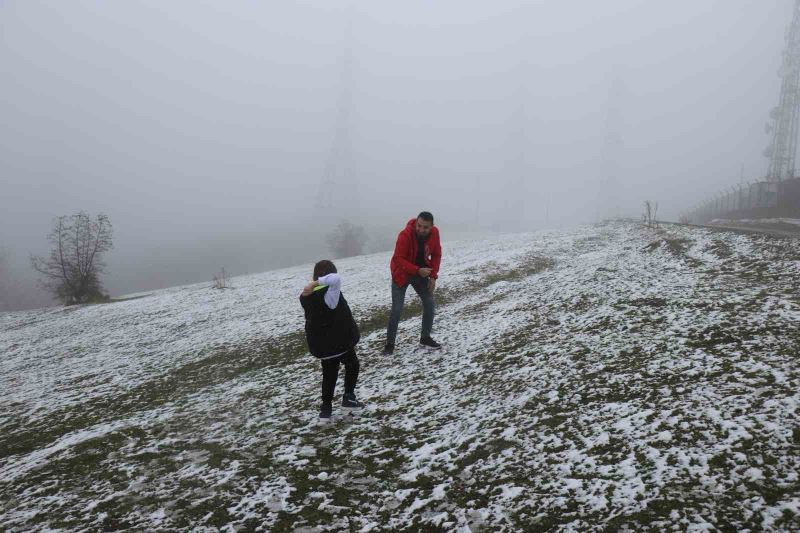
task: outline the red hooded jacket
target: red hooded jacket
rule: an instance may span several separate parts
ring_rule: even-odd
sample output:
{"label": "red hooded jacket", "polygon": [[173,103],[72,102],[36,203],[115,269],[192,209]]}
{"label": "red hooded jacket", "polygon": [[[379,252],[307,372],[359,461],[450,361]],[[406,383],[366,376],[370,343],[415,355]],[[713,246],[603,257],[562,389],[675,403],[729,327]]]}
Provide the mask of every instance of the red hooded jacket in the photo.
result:
{"label": "red hooded jacket", "polygon": [[[416,275],[419,269],[416,263],[418,247],[418,241],[415,230],[416,218],[408,221],[407,225],[398,235],[393,256],[390,263],[390,268],[393,282],[400,287],[407,285],[409,276]],[[426,264],[431,268],[431,278],[437,279],[441,258],[441,248],[439,232],[438,228],[434,225],[425,243],[425,250],[424,255]]]}

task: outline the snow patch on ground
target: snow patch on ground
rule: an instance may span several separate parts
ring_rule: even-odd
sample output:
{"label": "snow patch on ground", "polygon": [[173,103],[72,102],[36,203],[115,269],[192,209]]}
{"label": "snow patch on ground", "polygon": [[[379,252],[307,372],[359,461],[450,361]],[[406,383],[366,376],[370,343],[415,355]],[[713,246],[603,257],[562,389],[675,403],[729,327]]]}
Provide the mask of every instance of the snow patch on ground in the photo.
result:
{"label": "snow patch on ground", "polygon": [[743,529],[789,530],[798,528],[800,391],[798,319],[800,315],[800,242],[677,226],[666,233],[617,222],[566,231],[497,236],[482,241],[446,242],[434,336],[446,347],[435,353],[417,347],[419,316],[407,314],[400,327],[396,357],[380,356],[389,297],[388,253],[337,261],[346,282],[343,289],[362,326],[360,396],[368,405],[362,414],[322,428],[316,422],[320,378],[318,364],[305,351],[298,294],[311,272],[311,265],[231,279],[234,289],[217,292],[204,283],[154,292],[144,298],[93,306],[0,314],[0,528],[9,530],[112,529],[217,531],[242,529],[387,531],[402,529],[488,530]]}

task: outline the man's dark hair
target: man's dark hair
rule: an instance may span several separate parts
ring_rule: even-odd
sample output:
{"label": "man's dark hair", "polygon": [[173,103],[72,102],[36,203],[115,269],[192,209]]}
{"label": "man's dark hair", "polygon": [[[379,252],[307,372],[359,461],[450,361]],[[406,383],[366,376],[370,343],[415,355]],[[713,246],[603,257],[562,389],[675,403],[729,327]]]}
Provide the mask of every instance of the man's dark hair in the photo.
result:
{"label": "man's dark hair", "polygon": [[332,273],[337,273],[336,267],[332,261],[328,260],[321,260],[315,264],[313,272],[313,280],[318,280],[319,278]]}
{"label": "man's dark hair", "polygon": [[426,221],[430,222],[432,225],[434,222],[434,217],[431,212],[425,211],[424,211],[419,214],[417,218]]}

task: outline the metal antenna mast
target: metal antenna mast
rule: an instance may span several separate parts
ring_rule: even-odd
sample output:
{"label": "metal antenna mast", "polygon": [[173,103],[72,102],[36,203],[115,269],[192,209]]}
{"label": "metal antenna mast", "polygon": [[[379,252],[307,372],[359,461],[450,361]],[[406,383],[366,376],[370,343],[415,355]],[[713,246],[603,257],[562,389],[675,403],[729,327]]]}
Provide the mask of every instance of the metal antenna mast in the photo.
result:
{"label": "metal antenna mast", "polygon": [[527,195],[527,179],[528,169],[526,153],[528,144],[526,126],[526,107],[524,102],[526,93],[521,85],[516,94],[517,105],[512,114],[509,135],[510,154],[506,161],[504,170],[507,175],[507,189],[503,193],[505,230],[519,231],[524,228],[525,208],[525,199]]}
{"label": "metal antenna mast", "polygon": [[621,67],[615,67],[613,73],[608,95],[608,105],[605,126],[605,133],[602,156],[602,176],[600,182],[601,191],[598,197],[598,213],[599,217],[620,216],[620,174],[621,168],[620,161],[623,155],[624,145],[622,133],[624,126],[622,103],[626,97],[627,89],[623,80]]}
{"label": "metal antenna mast", "polygon": [[352,47],[352,17],[353,11],[351,6],[346,24],[342,62],[342,72],[341,85],[337,105],[337,113],[335,121],[333,142],[320,184],[315,205],[315,218],[335,219],[358,206],[357,189],[351,135],[352,115],[353,58]]}
{"label": "metal antenna mast", "polygon": [[529,69],[529,64],[527,56],[530,39],[526,26],[520,22],[527,20],[525,11],[517,19],[520,35],[519,43],[520,47],[520,59],[512,73],[512,82],[515,88],[512,95],[513,106],[509,119],[508,144],[509,150],[503,170],[506,175],[507,190],[503,191],[504,222],[505,230],[520,231],[526,227],[526,200],[528,196],[529,175],[530,171],[528,157],[529,141],[528,136],[526,103],[528,96],[527,85]]}
{"label": "metal antenna mast", "polygon": [[798,140],[798,121],[800,114],[800,0],[795,0],[791,25],[788,29],[786,35],[786,47],[783,53],[783,61],[780,73],[782,79],[780,99],[778,104],[770,114],[771,122],[767,124],[767,133],[772,133],[772,142],[765,151],[765,155],[769,158],[769,165],[766,180],[775,182],[794,177],[796,156]]}

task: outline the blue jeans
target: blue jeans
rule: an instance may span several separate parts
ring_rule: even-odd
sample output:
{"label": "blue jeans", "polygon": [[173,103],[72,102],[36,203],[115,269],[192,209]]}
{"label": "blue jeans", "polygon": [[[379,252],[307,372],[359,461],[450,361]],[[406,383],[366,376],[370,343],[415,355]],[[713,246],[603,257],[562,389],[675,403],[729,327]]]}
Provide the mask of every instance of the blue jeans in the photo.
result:
{"label": "blue jeans", "polygon": [[394,344],[400,319],[404,306],[404,301],[406,292],[408,285],[412,286],[419,296],[422,302],[423,310],[421,338],[429,337],[432,331],[435,309],[433,294],[429,291],[429,278],[423,278],[419,276],[410,276],[408,284],[402,287],[397,286],[393,281],[391,284],[392,306],[387,331],[387,344]]}

